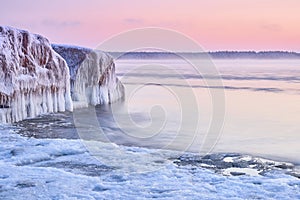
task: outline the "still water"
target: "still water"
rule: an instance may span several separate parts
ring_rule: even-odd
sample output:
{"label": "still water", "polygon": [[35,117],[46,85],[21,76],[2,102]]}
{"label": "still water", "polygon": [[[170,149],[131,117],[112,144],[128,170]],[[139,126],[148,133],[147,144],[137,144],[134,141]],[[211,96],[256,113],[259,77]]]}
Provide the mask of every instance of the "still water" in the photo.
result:
{"label": "still water", "polygon": [[[138,146],[157,149],[172,149],[184,152],[189,151],[204,154],[211,152],[218,152],[249,154],[274,159],[293,162],[299,165],[300,159],[300,60],[215,60],[211,63],[199,61],[200,65],[194,66],[196,62],[192,63],[185,60],[140,60],[136,59],[124,60],[116,60],[116,72],[125,86],[126,96],[125,101],[106,106],[77,110],[72,113],[62,113],[23,121],[17,124],[21,129],[21,134],[41,138],[80,138],[88,140],[99,140],[129,146]],[[215,72],[211,73],[206,67],[214,68]]]}
{"label": "still water", "polygon": [[[210,67],[214,67],[219,74],[205,74],[206,71],[196,66],[184,60],[116,60],[117,73],[126,88],[126,101],[120,105],[116,104],[117,109],[112,108],[112,114],[117,126],[122,133],[114,134],[110,131],[105,132],[111,135],[111,140],[130,145],[139,145],[157,148],[167,148],[204,153],[208,151],[219,152],[234,152],[245,153],[292,161],[300,164],[300,60],[214,60]],[[217,123],[222,123],[222,129],[218,132],[210,129]],[[215,111],[224,107],[224,113]],[[210,84],[211,80],[218,81]]]}

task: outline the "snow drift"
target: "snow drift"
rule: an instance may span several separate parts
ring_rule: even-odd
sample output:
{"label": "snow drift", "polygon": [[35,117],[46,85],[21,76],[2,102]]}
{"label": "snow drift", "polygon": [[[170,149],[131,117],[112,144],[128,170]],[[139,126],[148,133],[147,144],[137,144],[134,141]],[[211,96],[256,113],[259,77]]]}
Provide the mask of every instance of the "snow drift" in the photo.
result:
{"label": "snow drift", "polygon": [[120,99],[124,96],[124,87],[118,79],[115,74],[115,65],[112,57],[104,52],[97,50],[93,50],[85,48],[73,46],[57,45],[52,45],[53,49],[63,57],[66,61],[68,65],[70,72],[71,94],[72,99],[75,107],[86,107],[89,103],[90,105],[107,104],[112,103]]}
{"label": "snow drift", "polygon": [[13,28],[0,26],[0,101],[0,122],[5,123],[15,122],[29,117],[33,117],[45,113],[63,111],[67,110],[72,111],[73,106],[70,94],[70,80],[69,71],[66,63],[52,48],[48,40],[40,35],[30,33],[26,31]]}

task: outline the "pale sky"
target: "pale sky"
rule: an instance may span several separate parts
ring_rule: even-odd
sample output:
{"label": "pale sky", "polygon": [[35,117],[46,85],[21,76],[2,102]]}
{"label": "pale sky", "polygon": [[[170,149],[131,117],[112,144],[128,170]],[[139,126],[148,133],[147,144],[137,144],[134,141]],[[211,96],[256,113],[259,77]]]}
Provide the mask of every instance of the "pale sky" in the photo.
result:
{"label": "pale sky", "polygon": [[224,50],[284,50],[300,52],[300,0],[178,0],[153,0],[149,1],[135,0],[113,0],[109,1],[97,0],[1,0],[0,25],[6,25],[28,30],[45,36],[53,43],[72,44],[94,48],[100,43],[115,34],[135,28],[152,27],[158,27],[176,30],[196,40],[207,51]]}

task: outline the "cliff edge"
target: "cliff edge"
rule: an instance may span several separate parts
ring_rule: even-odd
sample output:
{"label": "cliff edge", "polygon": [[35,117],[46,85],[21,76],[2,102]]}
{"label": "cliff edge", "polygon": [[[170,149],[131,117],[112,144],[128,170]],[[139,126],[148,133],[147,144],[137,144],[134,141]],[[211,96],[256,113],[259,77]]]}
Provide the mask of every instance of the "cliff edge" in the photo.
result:
{"label": "cliff edge", "polygon": [[86,107],[90,105],[109,104],[114,102],[124,97],[124,87],[115,74],[115,65],[112,57],[104,52],[81,47],[61,45],[51,45],[47,39],[41,35],[29,33],[28,31],[16,29],[11,27],[0,26],[0,123],[10,123],[48,113],[56,112],[71,111],[75,108]]}
{"label": "cliff edge", "polygon": [[89,104],[90,105],[109,104],[114,102],[124,97],[124,87],[115,74],[115,64],[112,57],[106,53],[98,50],[94,50],[75,46],[57,45],[52,45],[53,49],[65,59],[68,65],[70,72],[71,94],[72,99],[75,107],[85,107]]}
{"label": "cliff edge", "polygon": [[32,34],[27,31],[17,29],[10,27],[0,26],[0,113],[0,122],[5,123],[15,122],[30,117],[34,117],[41,114],[68,110],[72,112],[73,106],[70,93],[70,77],[68,68],[64,59],[53,50],[48,40],[44,37],[36,34]]}

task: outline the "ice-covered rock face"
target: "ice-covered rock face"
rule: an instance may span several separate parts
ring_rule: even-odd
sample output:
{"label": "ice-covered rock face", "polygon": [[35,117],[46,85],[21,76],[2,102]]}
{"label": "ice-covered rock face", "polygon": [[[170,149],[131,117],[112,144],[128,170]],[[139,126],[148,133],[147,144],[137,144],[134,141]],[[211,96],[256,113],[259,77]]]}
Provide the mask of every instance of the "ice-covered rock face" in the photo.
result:
{"label": "ice-covered rock face", "polygon": [[72,101],[70,95],[70,77],[68,68],[65,61],[53,50],[48,40],[40,35],[32,34],[26,31],[16,29],[9,27],[4,27],[0,26],[0,111],[0,123],[7,123],[19,121],[28,117],[33,117],[45,113],[69,110],[72,111],[73,107]]}
{"label": "ice-covered rock face", "polygon": [[120,99],[124,96],[124,87],[118,79],[115,74],[115,65],[112,57],[105,53],[101,51],[84,48],[73,46],[56,45],[52,45],[53,49],[63,57],[66,61],[70,70],[71,81],[71,93],[72,99],[75,107],[83,106],[87,106],[86,104],[94,105],[103,104],[107,104],[112,103]]}

